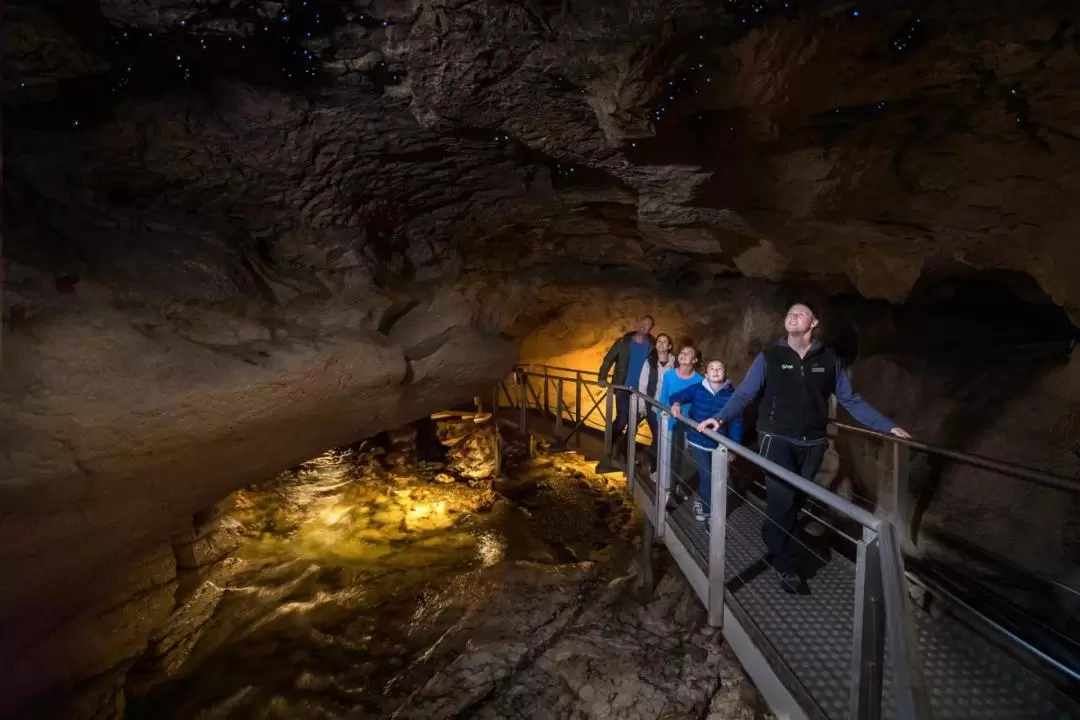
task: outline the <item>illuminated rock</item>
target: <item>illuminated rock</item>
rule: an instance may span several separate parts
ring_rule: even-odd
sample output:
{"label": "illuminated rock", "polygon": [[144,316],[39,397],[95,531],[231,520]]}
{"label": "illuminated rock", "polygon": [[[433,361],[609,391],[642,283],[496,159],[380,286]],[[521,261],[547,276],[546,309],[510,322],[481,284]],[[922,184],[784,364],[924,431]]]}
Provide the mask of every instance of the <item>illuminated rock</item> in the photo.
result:
{"label": "illuminated rock", "polygon": [[489,424],[475,429],[452,447],[447,454],[447,470],[463,478],[474,481],[487,479],[494,475],[496,460],[495,430],[493,425]]}

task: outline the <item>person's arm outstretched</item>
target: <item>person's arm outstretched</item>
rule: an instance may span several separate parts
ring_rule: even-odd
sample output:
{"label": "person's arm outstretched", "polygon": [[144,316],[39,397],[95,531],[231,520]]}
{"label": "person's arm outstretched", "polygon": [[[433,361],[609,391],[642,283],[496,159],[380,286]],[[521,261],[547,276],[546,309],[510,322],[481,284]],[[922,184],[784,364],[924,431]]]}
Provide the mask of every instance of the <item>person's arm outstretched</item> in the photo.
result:
{"label": "person's arm outstretched", "polygon": [[910,435],[891,420],[884,416],[859,394],[854,389],[847,372],[838,359],[836,366],[836,381],[834,393],[838,401],[852,416],[858,423],[872,430],[883,433],[889,433],[904,439],[910,439]]}

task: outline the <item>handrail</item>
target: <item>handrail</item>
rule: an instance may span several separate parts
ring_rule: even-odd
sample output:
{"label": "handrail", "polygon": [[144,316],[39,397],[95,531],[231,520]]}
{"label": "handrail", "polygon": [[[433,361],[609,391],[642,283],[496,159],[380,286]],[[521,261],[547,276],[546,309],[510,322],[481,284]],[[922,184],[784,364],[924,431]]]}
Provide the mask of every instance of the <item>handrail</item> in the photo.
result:
{"label": "handrail", "polygon": [[1008,461],[958,451],[914,440],[909,440],[851,425],[833,421],[833,425],[844,431],[868,436],[896,444],[902,444],[927,454],[941,456],[967,464],[1068,492],[1080,492],[1080,480],[1039,470]]}
{"label": "handrail", "polygon": [[[881,519],[868,511],[816,484],[784,468],[724,436],[712,431],[703,431],[702,434],[772,475],[779,478],[834,510],[846,516],[865,527],[877,531],[881,525]],[[671,413],[670,407],[662,404],[650,396],[635,389],[620,385],[612,384],[611,389],[628,391],[649,405],[669,414],[674,419],[692,429],[697,430],[697,424]]]}
{"label": "handrail", "polygon": [[[886,631],[886,606],[896,613],[908,607],[902,557],[891,533],[895,530],[888,518],[882,518],[827,490],[714,431],[698,431],[718,444],[712,455],[711,492],[715,504],[709,516],[709,537],[704,577],[705,589],[696,589],[708,611],[710,625],[721,627],[727,610],[724,552],[729,451],[837,512],[863,526],[863,539],[858,542],[858,559],[856,564],[855,613],[852,645],[851,718],[859,720],[881,718],[884,708],[882,675],[885,665],[883,635]],[[618,392],[628,393],[629,427],[637,428],[638,401],[644,402],[647,412],[660,411],[660,454],[652,516],[646,517],[657,536],[668,538],[663,496],[670,480],[671,427],[668,418],[697,431],[697,423],[671,413],[671,408],[643,392],[614,382],[606,386],[605,454],[611,456],[613,400]],[[929,715],[912,618],[908,614],[894,615],[891,623],[901,629],[889,633],[894,649],[894,683],[895,703],[905,717],[922,720]],[[634,431],[627,434],[626,471],[629,489],[636,493],[634,456],[637,442]],[[526,397],[524,388],[536,374],[519,367],[515,369],[516,382],[521,386],[521,398]],[[544,412],[548,411],[547,387],[553,368],[544,367]],[[575,371],[575,383],[602,384],[584,379]],[[522,404],[522,423],[525,416]]]}
{"label": "handrail", "polygon": [[[859,542],[859,568],[865,560],[876,565],[869,579],[862,579],[862,593],[874,584],[882,594],[889,617],[903,620],[902,625],[884,627],[882,616],[867,618],[869,604],[855,620],[870,637],[886,629],[891,644],[907,661],[896,662],[899,658],[894,654],[893,691],[902,717],[926,717],[927,704],[925,679],[920,676],[917,644],[911,620],[904,613],[909,604],[905,581],[912,580],[970,613],[988,628],[1048,666],[1076,680],[1075,671],[1070,671],[1057,659],[1028,642],[1001,623],[973,608],[946,589],[913,576],[904,567],[905,534],[902,522],[904,513],[887,513],[881,517],[780,466],[716,432],[702,431],[704,435],[718,444],[725,451],[735,454],[865,528],[863,540]],[[1080,481],[1002,460],[956,451],[915,440],[907,440],[838,422],[830,421],[837,429],[889,441],[893,450],[894,491],[900,488],[899,478],[906,478],[908,449],[935,455],[1068,492],[1080,492]],[[527,377],[542,377],[534,369],[542,370],[545,382],[559,378],[558,373],[572,373],[568,379],[580,385],[601,387],[613,391],[599,394],[607,400],[605,453],[611,454],[610,438],[614,391],[626,392],[646,405],[650,412],[656,410],[695,430],[696,423],[671,414],[671,409],[643,392],[624,385],[601,382],[595,372],[535,364],[523,364],[515,368],[523,383]],[[853,707],[879,707],[880,693],[880,673],[875,681],[872,672],[864,667],[857,697],[853,695]],[[660,493],[664,472],[661,467],[656,500],[659,520],[664,520]],[[713,467],[713,495],[718,493],[717,477],[727,478],[726,463],[723,472]],[[637,402],[631,402],[629,420],[636,426]],[[633,451],[628,449],[628,481],[633,475]],[[662,423],[661,456],[664,451],[664,438],[669,435],[668,425]],[[856,650],[856,657],[866,659],[873,650]],[[715,548],[710,546],[710,568]],[[662,530],[659,524],[655,526],[658,538]],[[711,599],[706,601],[713,618]]]}
{"label": "handrail", "polygon": [[[899,437],[836,421],[831,421],[832,425],[842,431],[871,437],[894,444],[906,446],[914,450],[951,459],[966,464],[1067,492],[1080,493],[1080,480],[1040,470],[1012,462],[975,454],[968,453],[911,439],[904,439]],[[533,367],[564,372],[587,374],[599,377],[596,372],[534,363],[522,363],[519,368]],[[599,380],[587,380],[582,378],[583,383],[604,386]]]}

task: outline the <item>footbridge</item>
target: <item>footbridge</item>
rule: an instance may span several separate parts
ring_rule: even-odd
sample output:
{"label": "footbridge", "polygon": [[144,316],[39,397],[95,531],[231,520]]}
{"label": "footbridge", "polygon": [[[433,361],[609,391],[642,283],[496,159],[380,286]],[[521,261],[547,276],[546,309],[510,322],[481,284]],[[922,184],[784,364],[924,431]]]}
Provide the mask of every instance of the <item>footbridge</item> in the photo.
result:
{"label": "footbridge", "polygon": [[[628,488],[643,517],[644,582],[651,585],[653,543],[663,543],[707,610],[709,623],[717,627],[778,718],[875,720],[879,718],[1003,720],[1080,718],[1080,647],[1075,616],[1064,621],[1020,607],[1002,586],[1044,591],[1067,602],[1080,600],[1080,592],[1054,579],[1013,564],[993,567],[974,553],[944,563],[922,552],[912,527],[916,508],[909,482],[911,457],[920,453],[938,462],[958,463],[1062,495],[1063,503],[1080,491],[1079,481],[1010,463],[874,433],[834,421],[829,435],[877,444],[880,473],[876,500],[843,496],[778,467],[749,448],[714,435],[720,446],[711,455],[712,514],[702,522],[694,513],[697,468],[680,440],[684,434],[669,429],[670,409],[627,387],[600,385],[594,372],[551,366],[521,366],[493,391],[497,421],[545,439],[557,448],[575,450],[625,474]],[[762,540],[765,472],[806,494],[804,520],[814,528],[795,539],[803,545],[809,594],[789,594],[779,584]],[[639,403],[662,417],[653,473],[646,458],[652,438],[630,434],[624,447],[613,447],[612,422],[617,392],[630,395],[630,428],[638,427]]]}

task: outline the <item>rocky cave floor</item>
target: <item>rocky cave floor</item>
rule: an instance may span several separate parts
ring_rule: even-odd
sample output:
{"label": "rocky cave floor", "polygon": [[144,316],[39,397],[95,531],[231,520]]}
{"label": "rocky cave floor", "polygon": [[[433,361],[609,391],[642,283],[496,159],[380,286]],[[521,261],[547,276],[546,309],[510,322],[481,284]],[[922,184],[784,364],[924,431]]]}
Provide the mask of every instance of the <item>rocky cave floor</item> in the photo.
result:
{"label": "rocky cave floor", "polygon": [[537,451],[532,458],[519,439],[504,439],[504,472],[493,478],[491,447],[494,436],[488,423],[471,430],[469,418],[436,422],[438,439],[453,446],[442,460],[425,459],[423,432],[407,427],[355,446],[327,453],[270,481],[235,493],[203,527],[203,566],[179,588],[174,615],[127,677],[127,717],[134,718],[501,718],[754,718],[764,716],[755,689],[705,620],[704,609],[671,563],[658,553],[657,590],[643,597],[637,584],[638,526],[621,477],[597,475],[577,454]]}

